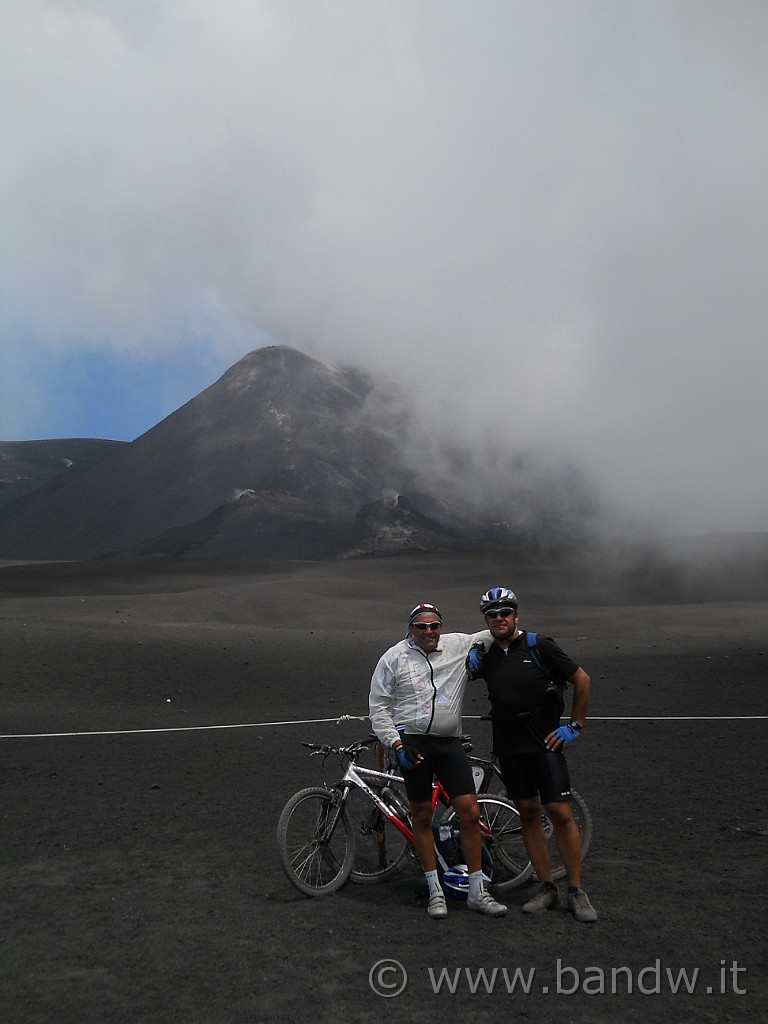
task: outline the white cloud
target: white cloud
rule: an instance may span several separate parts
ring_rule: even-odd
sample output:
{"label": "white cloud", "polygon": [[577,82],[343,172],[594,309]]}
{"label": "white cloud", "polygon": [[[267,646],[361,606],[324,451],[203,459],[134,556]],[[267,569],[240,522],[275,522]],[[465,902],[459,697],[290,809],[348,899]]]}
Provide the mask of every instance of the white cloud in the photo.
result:
{"label": "white cloud", "polygon": [[267,332],[327,360],[352,361],[402,377],[430,419],[478,444],[486,427],[508,429],[520,445],[538,444],[576,458],[610,496],[644,515],[668,515],[679,528],[764,528],[768,494],[762,450],[768,422],[762,391],[766,375],[766,209],[763,196],[768,160],[764,108],[768,76],[763,53],[768,8],[755,2],[727,6],[714,0],[569,2],[421,0],[229,0],[165,0],[159,3],[6,1],[0,16],[4,153],[0,160],[0,243],[3,263],[2,342],[11,368],[14,345],[28,337],[56,352],[98,345],[152,353],[207,337],[225,362],[238,358]]}

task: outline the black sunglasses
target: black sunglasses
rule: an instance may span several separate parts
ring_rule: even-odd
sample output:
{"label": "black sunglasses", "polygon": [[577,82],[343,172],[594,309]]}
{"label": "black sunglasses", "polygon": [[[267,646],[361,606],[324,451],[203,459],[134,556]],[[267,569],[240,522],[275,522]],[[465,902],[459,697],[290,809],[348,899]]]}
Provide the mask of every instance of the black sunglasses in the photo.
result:
{"label": "black sunglasses", "polygon": [[431,630],[439,630],[442,624],[438,622],[422,623],[418,622],[412,624],[412,628],[422,631]]}
{"label": "black sunglasses", "polygon": [[498,617],[508,618],[515,614],[515,608],[500,608],[498,609],[490,610],[485,613],[486,618],[494,619]]}

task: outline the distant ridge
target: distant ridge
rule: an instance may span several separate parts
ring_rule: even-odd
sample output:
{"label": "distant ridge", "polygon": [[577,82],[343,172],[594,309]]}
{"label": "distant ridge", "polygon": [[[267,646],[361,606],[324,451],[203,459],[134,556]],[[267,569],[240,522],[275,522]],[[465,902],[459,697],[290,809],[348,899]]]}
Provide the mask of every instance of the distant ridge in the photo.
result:
{"label": "distant ridge", "polygon": [[0,441],[0,507],[40,487],[57,476],[74,468],[77,472],[93,465],[128,442],[111,440],[75,438],[71,439],[17,441]]}

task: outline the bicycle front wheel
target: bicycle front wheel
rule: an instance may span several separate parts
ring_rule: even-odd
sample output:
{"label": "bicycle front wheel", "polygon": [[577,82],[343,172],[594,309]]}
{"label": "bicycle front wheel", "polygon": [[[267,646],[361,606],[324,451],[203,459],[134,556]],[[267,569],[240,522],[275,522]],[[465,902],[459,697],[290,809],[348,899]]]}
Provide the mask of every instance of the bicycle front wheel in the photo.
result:
{"label": "bicycle front wheel", "polygon": [[323,788],[306,788],[289,799],[280,816],[277,828],[277,842],[281,864],[290,881],[303,893],[314,896],[335,892],[345,884],[351,872],[355,855],[355,837],[344,809],[338,806],[335,794]]}
{"label": "bicycle front wheel", "polygon": [[[481,795],[477,797],[480,813],[484,846],[490,855],[493,866],[492,884],[497,889],[505,891],[523,884],[531,875],[533,871],[523,841],[519,813],[512,802],[502,797]],[[452,823],[456,818],[455,810],[451,810],[446,820]]]}
{"label": "bicycle front wheel", "polygon": [[349,881],[359,884],[371,884],[386,880],[401,872],[406,864],[411,843],[381,812],[364,792],[358,789],[350,789],[345,804],[345,810],[355,837],[355,857]]}

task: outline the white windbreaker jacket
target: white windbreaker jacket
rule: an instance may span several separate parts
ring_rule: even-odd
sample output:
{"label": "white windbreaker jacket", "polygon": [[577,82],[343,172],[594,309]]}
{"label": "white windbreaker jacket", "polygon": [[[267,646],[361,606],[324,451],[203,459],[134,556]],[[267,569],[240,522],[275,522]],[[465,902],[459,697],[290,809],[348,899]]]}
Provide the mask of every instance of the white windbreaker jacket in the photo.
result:
{"label": "white windbreaker jacket", "polygon": [[491,634],[486,630],[475,634],[451,633],[442,635],[438,647],[427,655],[411,638],[404,639],[383,654],[372,676],[369,700],[369,712],[372,728],[382,743],[392,746],[399,737],[398,728],[410,733],[455,736],[461,735],[461,710],[467,679],[465,661],[468,651],[475,641],[482,640],[488,646],[492,640]]}

